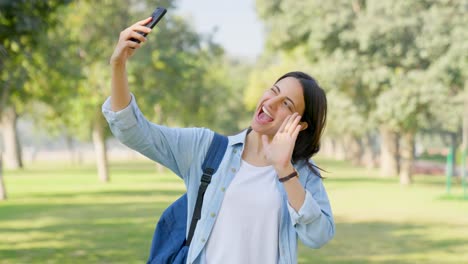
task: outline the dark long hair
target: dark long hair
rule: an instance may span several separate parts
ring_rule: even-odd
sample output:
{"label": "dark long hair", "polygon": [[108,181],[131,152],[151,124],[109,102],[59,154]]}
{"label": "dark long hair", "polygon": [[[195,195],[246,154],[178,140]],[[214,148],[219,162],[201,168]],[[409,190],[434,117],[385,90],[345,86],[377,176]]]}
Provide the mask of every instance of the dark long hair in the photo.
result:
{"label": "dark long hair", "polygon": [[302,87],[305,104],[305,109],[300,122],[305,122],[309,125],[306,129],[300,132],[297,138],[292,156],[292,160],[293,164],[302,161],[306,162],[309,168],[318,176],[320,176],[316,168],[321,169],[309,162],[310,158],[320,150],[320,140],[326,124],[327,108],[327,100],[324,90],[318,85],[317,81],[308,74],[299,71],[295,71],[284,74],[274,83],[276,83],[285,78],[290,77],[296,78],[300,83]]}

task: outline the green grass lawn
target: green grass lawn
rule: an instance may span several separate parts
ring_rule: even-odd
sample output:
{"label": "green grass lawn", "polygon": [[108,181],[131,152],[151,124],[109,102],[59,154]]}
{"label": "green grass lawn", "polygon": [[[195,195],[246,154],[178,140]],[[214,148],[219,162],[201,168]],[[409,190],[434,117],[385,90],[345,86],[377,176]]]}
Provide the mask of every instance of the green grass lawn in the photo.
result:
{"label": "green grass lawn", "polygon": [[[56,164],[32,166],[24,171],[6,171],[5,180],[9,197],[8,201],[0,203],[0,263],[142,263],[146,261],[154,226],[160,213],[185,190],[183,184],[176,176],[169,173],[158,174],[154,166],[148,162],[111,164],[112,181],[106,185],[98,182],[95,170],[92,166],[69,168],[65,165]],[[451,197],[445,194],[444,177],[416,175],[413,187],[401,187],[396,178],[378,178],[376,172],[350,166],[345,163],[319,159],[318,164],[330,173],[324,173],[326,187],[331,200],[336,222],[336,235],[333,241],[318,251],[299,245],[299,263],[468,263],[468,200],[463,199],[460,183],[453,183]]]}

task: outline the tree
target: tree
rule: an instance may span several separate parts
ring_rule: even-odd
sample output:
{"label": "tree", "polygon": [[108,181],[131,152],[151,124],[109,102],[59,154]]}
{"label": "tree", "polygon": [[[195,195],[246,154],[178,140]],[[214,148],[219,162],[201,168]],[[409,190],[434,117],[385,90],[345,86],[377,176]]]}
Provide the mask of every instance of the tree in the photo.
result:
{"label": "tree", "polygon": [[347,1],[331,1],[327,2],[319,1],[257,1],[257,9],[262,18],[266,21],[268,32],[269,57],[279,50],[290,55],[290,65],[294,65],[294,61],[305,58],[308,62],[308,66],[300,66],[315,76],[321,85],[327,91],[330,108],[326,132],[326,136],[332,140],[337,149],[347,149],[342,156],[353,159],[355,163],[366,162],[369,167],[373,166],[375,158],[375,151],[371,143],[372,134],[370,132],[376,127],[372,122],[368,122],[371,110],[375,104],[372,99],[375,91],[364,86],[362,63],[366,63],[356,50],[356,41],[350,32],[353,28],[353,23],[356,19],[357,1],[351,3]]}
{"label": "tree", "polygon": [[[432,106],[439,102],[433,94],[443,94],[443,100],[451,101],[455,94],[449,92],[449,86],[431,84],[428,80],[432,80],[430,68],[454,46],[458,47],[460,57],[467,48],[460,48],[460,44],[467,41],[456,34],[461,33],[465,17],[466,1],[367,1],[363,0],[347,1],[297,1],[287,0],[270,2],[258,0],[257,7],[269,30],[269,46],[273,49],[285,51],[299,50],[319,72],[320,80],[324,80],[329,90],[335,90],[334,94],[343,95],[330,99],[331,103],[338,98],[348,97],[353,106],[351,111],[355,115],[340,115],[329,123],[331,128],[340,128],[334,122],[346,123],[350,134],[356,136],[366,135],[378,127],[381,135],[381,162],[382,174],[395,175],[400,171],[400,181],[404,184],[411,183],[411,165],[414,158],[414,136],[421,128],[426,128],[433,113]],[[367,124],[356,128],[356,115]],[[453,76],[453,72],[443,78]],[[332,116],[334,109],[329,109]]]}
{"label": "tree", "polygon": [[[16,135],[16,108],[17,104],[23,103],[30,98],[28,93],[24,89],[23,85],[29,78],[29,62],[41,32],[45,32],[45,30],[56,22],[50,19],[50,15],[54,13],[57,8],[62,5],[69,2],[65,0],[56,0],[54,1],[1,1],[0,6],[0,53],[2,57],[0,61],[0,87],[2,87],[0,102],[0,119],[7,123],[10,129],[8,134],[12,135]],[[5,153],[5,159],[15,161],[19,167],[20,163],[17,158],[19,150],[16,138],[4,140],[5,150],[14,150]],[[6,199],[6,192],[3,185],[1,163],[0,165],[0,199]],[[9,114],[10,119],[4,117],[5,109]]]}
{"label": "tree", "polygon": [[[405,184],[411,183],[411,167],[414,157],[414,140],[416,132],[421,129],[427,128],[434,105],[439,105],[439,98],[433,95],[439,95],[445,102],[449,102],[454,96],[449,86],[439,85],[433,82],[431,67],[450,50],[453,45],[458,46],[458,40],[453,33],[462,25],[460,19],[465,16],[459,7],[460,2],[444,1],[395,2],[393,3],[368,1],[362,16],[358,17],[356,34],[359,38],[360,49],[364,52],[371,65],[380,65],[376,67],[370,67],[370,72],[381,67],[385,68],[387,85],[378,93],[377,100],[376,117],[382,129],[401,134],[400,167],[400,183]],[[447,124],[448,119],[443,123]]]}
{"label": "tree", "polygon": [[226,56],[221,46],[214,42],[212,35],[202,35],[194,31],[187,19],[171,14],[170,9],[163,22],[158,27],[158,31],[154,32],[149,37],[151,41],[138,52],[129,64],[130,85],[133,92],[145,95],[138,97],[138,103],[144,113],[155,113],[154,116],[146,115],[153,121],[164,124],[187,126],[205,126],[226,133],[232,133],[238,130],[240,124],[237,122],[245,116],[245,109],[242,104],[242,98],[238,96],[245,85],[245,79],[237,75],[240,71],[243,75],[247,70],[242,63],[236,62]]}
{"label": "tree", "polygon": [[[225,104],[234,88],[230,81],[231,76],[224,65],[225,59],[222,48],[211,40],[211,36],[202,36],[195,32],[185,20],[172,14],[173,4],[171,0],[159,5],[167,7],[169,11],[148,38],[148,42],[135,55],[128,64],[129,82],[133,93],[146,95],[138,97],[138,104],[145,114],[155,112],[155,116],[147,114],[149,118],[162,123],[170,120],[172,124],[191,125],[212,125],[229,123],[224,119],[241,112],[234,99],[232,104]],[[49,32],[48,41],[44,41],[44,49],[61,49],[55,60],[60,60],[60,66],[41,71],[44,82],[37,90],[50,91],[51,88],[43,88],[52,82],[56,90],[55,96],[41,100],[52,106],[51,119],[59,118],[82,139],[92,138],[96,149],[99,178],[103,181],[109,181],[107,165],[105,138],[110,135],[101,112],[101,105],[109,94],[110,84],[110,69],[108,62],[120,32],[131,24],[149,15],[145,2],[136,4],[130,0],[102,1],[98,3],[87,1],[75,1],[60,13],[62,19],[69,22],[62,27]],[[220,119],[218,112],[214,111],[218,107],[223,107],[227,113]],[[38,64],[47,64],[49,57],[38,58]],[[223,127],[232,132],[232,125]],[[70,63],[70,67],[65,66]]]}

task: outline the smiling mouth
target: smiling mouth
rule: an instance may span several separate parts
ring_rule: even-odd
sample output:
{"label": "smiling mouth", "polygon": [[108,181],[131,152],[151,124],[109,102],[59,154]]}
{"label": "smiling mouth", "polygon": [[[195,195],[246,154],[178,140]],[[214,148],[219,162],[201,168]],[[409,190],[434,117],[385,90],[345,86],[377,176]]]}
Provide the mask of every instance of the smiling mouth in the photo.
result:
{"label": "smiling mouth", "polygon": [[273,115],[264,107],[266,106],[262,106],[257,117],[257,120],[261,123],[265,124],[273,121],[275,119],[271,116]]}
{"label": "smiling mouth", "polygon": [[266,106],[262,106],[261,110],[262,110],[264,114],[265,114],[270,118],[273,120],[272,114],[268,112],[268,110],[264,107]]}

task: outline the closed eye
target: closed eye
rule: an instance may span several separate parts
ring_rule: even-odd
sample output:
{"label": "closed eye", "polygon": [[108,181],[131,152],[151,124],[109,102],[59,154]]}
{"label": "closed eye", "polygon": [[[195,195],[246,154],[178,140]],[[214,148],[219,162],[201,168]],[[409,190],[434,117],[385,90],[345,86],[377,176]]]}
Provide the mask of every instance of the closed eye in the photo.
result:
{"label": "closed eye", "polygon": [[[296,106],[295,105],[291,98],[287,97],[286,97],[284,102],[283,104],[288,107],[288,109],[292,112],[294,112],[293,108],[295,109]],[[274,85],[271,89],[275,94],[276,95],[280,94],[281,92],[280,88],[276,85]]]}
{"label": "closed eye", "polygon": [[292,112],[293,112],[291,104],[286,100],[282,103],[287,107],[288,107],[288,109]]}

